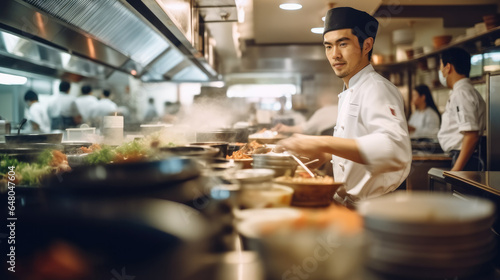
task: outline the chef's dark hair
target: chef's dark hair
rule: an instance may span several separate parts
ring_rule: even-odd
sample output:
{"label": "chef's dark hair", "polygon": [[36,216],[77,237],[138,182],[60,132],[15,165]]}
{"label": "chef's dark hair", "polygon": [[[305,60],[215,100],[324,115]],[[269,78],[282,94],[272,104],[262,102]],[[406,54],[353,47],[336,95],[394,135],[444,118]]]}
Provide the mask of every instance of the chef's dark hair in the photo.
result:
{"label": "chef's dark hair", "polygon": [[111,94],[110,90],[103,90],[103,96],[107,98],[109,98],[109,97]]}
{"label": "chef's dark hair", "polygon": [[60,85],[59,86],[59,91],[62,92],[68,92],[70,88],[70,83],[66,81],[61,81]]}
{"label": "chef's dark hair", "polygon": [[441,56],[441,60],[444,67],[449,63],[454,66],[455,70],[458,74],[464,75],[468,78],[470,73],[471,67],[471,57],[469,53],[465,50],[457,47],[453,47],[442,51]]}
{"label": "chef's dark hair", "polygon": [[352,34],[356,36],[358,40],[361,51],[363,49],[363,45],[365,40],[370,37],[373,38],[373,42],[372,47],[368,54],[368,60],[370,61],[372,56],[375,39],[375,36],[370,36],[368,37],[362,33],[359,33],[355,31],[358,29],[350,29],[352,30]]}
{"label": "chef's dark hair", "polygon": [[423,84],[419,85],[418,85],[414,88],[420,96],[424,95],[425,97],[426,106],[431,108],[432,109],[438,114],[440,122],[441,124],[441,114],[438,109],[434,102],[433,97],[431,93],[430,89],[427,85]]}
{"label": "chef's dark hair", "polygon": [[28,90],[25,94],[24,96],[24,100],[27,101],[38,101],[38,95],[33,91],[32,90]]}
{"label": "chef's dark hair", "polygon": [[87,85],[84,85],[81,89],[81,93],[85,95],[90,93],[92,90],[91,86]]}

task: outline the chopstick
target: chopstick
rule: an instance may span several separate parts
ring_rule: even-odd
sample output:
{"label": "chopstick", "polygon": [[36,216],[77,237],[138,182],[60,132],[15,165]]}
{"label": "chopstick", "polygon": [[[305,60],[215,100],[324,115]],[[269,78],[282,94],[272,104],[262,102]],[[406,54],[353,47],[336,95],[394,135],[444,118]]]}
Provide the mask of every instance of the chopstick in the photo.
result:
{"label": "chopstick", "polygon": [[289,153],[292,158],[308,173],[311,177],[311,178],[315,178],[315,176],[313,172],[308,168],[307,168],[305,164],[301,161],[294,155],[290,153]]}

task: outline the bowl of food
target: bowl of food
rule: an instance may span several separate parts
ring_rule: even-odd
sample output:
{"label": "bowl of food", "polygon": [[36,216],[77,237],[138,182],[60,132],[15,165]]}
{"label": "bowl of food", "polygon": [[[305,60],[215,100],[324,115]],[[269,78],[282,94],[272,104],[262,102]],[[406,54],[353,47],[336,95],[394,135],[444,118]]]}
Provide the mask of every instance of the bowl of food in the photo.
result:
{"label": "bowl of food", "polygon": [[343,183],[335,182],[333,178],[329,176],[317,176],[313,178],[296,177],[288,176],[283,176],[273,179],[276,183],[288,186],[294,189],[294,193],[292,201],[292,206],[311,207],[323,207],[328,206],[332,203],[333,196],[337,189],[343,185]]}
{"label": "bowl of food", "polygon": [[[266,279],[298,279],[297,271],[302,272],[301,275],[310,279],[361,279],[360,275],[366,254],[366,239],[362,225],[362,218],[355,212],[339,206],[334,206],[320,210],[314,209],[301,210],[299,214],[281,211],[273,214],[273,209],[262,209],[261,213],[244,218],[235,225],[242,238],[244,249],[257,251],[262,259],[265,269]],[[293,266],[298,269],[292,270]]]}

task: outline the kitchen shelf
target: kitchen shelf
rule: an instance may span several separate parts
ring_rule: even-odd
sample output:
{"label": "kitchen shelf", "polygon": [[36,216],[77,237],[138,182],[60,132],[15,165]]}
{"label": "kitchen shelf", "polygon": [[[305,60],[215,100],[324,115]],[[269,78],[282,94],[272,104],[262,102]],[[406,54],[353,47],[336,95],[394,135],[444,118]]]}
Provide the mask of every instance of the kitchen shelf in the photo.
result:
{"label": "kitchen shelf", "polygon": [[[415,64],[422,59],[430,57],[439,55],[443,50],[453,47],[462,46],[484,39],[490,36],[498,35],[497,39],[500,38],[500,27],[496,27],[492,29],[472,37],[466,38],[449,44],[443,47],[428,53],[418,55],[410,59],[402,61],[374,65],[374,67],[380,69],[406,66]],[[478,51],[477,52],[471,53],[471,55],[485,52],[485,50],[496,48],[489,46]]]}

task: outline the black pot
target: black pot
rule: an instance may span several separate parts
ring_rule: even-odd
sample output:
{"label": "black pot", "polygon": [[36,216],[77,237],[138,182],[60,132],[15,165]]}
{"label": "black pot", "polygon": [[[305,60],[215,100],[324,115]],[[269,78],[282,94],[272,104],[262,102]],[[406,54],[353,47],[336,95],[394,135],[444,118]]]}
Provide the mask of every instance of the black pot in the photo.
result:
{"label": "black pot", "polygon": [[225,159],[227,154],[228,154],[228,145],[230,145],[226,142],[199,142],[195,143],[191,143],[188,145],[193,146],[207,146],[219,149],[219,153],[215,155],[217,156],[216,157]]}
{"label": "black pot", "polygon": [[14,144],[35,143],[50,143],[57,144],[62,142],[63,134],[64,133],[40,133],[36,134],[13,134],[5,135],[5,140],[6,144]]}

